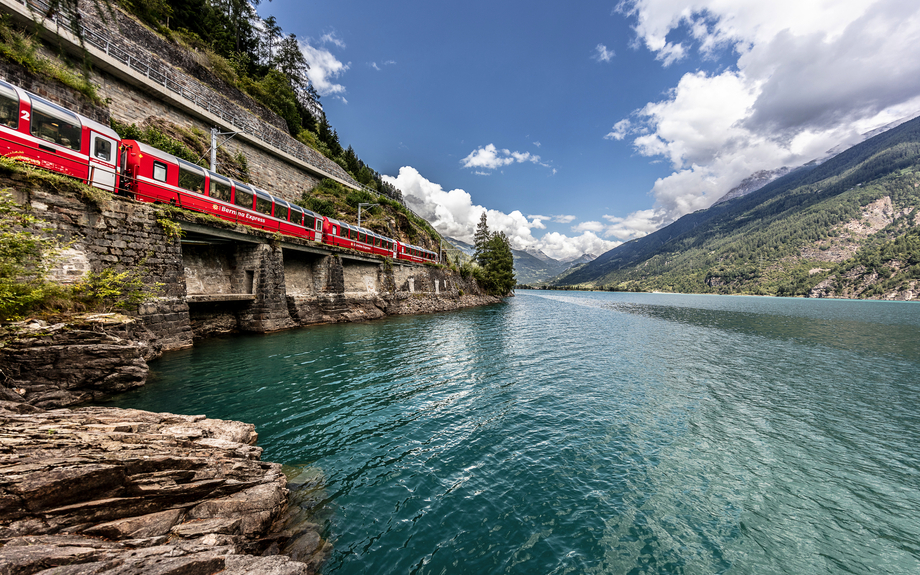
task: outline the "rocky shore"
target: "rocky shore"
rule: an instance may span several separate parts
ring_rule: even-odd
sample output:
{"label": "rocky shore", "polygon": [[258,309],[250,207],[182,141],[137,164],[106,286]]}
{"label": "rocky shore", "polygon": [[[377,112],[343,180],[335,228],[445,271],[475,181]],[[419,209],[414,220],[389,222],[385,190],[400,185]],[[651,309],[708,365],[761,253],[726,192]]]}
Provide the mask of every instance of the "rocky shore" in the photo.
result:
{"label": "rocky shore", "polygon": [[321,537],[317,525],[290,521],[298,506],[288,506],[289,484],[280,464],[261,461],[254,425],[214,419],[111,408],[91,407],[47,411],[22,403],[0,402],[0,575],[49,574],[258,574],[294,575],[315,573],[332,546]]}
{"label": "rocky shore", "polygon": [[[322,475],[309,470],[284,470],[280,464],[262,461],[254,425],[192,416],[103,407],[66,407],[100,399],[145,384],[148,372],[145,358],[151,355],[148,342],[137,337],[137,319],[117,314],[97,314],[66,323],[29,321],[9,326],[0,346],[0,575],[170,574],[301,575],[316,573],[333,548],[310,519],[314,503],[321,499]],[[400,294],[387,303],[386,314],[428,313],[497,302],[497,298],[469,294],[452,301],[421,294]],[[350,322],[378,317],[370,315],[344,318]]]}

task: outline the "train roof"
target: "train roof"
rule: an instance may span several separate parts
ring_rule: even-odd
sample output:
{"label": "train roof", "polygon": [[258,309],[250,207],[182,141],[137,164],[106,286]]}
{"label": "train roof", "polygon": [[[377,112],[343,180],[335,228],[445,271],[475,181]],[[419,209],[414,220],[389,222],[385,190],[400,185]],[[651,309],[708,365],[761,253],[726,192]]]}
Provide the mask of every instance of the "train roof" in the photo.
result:
{"label": "train roof", "polygon": [[183,167],[193,167],[198,170],[205,170],[200,166],[196,165],[181,159],[167,152],[160,150],[142,142],[135,140],[136,143],[141,153],[157,156],[174,163],[183,165]]}
{"label": "train roof", "polygon": [[74,112],[10,83],[0,80],[0,86],[5,88],[14,92],[20,100],[24,99],[28,99],[31,105],[37,103],[42,106],[52,109],[57,113],[69,118],[82,127],[84,126],[117,141],[121,139],[119,135],[109,127],[99,123],[91,119]]}

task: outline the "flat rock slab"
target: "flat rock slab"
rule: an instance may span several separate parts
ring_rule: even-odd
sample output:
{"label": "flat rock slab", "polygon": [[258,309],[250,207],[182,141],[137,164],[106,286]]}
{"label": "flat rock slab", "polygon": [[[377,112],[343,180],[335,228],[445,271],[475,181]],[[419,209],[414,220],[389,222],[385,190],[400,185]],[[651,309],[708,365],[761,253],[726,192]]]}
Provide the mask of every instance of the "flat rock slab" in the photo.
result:
{"label": "flat rock slab", "polygon": [[[287,481],[278,464],[261,461],[261,449],[254,445],[258,437],[251,424],[189,416],[100,407],[46,411],[37,408],[17,409],[16,404],[0,402],[0,575],[53,574],[261,573],[284,575],[315,573],[331,549],[316,531],[294,537],[281,529],[287,518],[288,496]],[[294,542],[298,560],[278,555],[263,557],[257,555],[274,553]]]}

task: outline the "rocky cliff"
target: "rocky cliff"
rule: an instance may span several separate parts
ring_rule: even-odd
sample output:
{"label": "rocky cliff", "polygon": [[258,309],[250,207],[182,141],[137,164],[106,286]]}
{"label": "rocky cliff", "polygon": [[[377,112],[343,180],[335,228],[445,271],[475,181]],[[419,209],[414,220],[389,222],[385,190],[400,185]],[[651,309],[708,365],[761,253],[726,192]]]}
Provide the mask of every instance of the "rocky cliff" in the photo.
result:
{"label": "rocky cliff", "polygon": [[331,548],[312,523],[289,521],[288,481],[279,464],[261,461],[254,425],[206,418],[99,407],[46,411],[22,403],[0,402],[0,575],[40,573],[53,574],[139,573],[150,574],[256,574],[301,575],[315,572]]}

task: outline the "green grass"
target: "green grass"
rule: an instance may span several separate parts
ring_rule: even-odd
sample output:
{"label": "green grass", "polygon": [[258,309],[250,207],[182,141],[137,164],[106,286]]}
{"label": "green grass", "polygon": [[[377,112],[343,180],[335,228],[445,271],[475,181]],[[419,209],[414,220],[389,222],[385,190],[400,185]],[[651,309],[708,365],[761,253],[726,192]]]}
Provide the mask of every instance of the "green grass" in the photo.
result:
{"label": "green grass", "polygon": [[88,67],[78,71],[75,67],[53,61],[39,54],[40,41],[17,26],[11,24],[9,16],[3,14],[0,18],[0,57],[20,65],[31,73],[53,79],[83,94],[89,101],[98,106],[105,105],[95,85],[91,83],[88,77]]}

